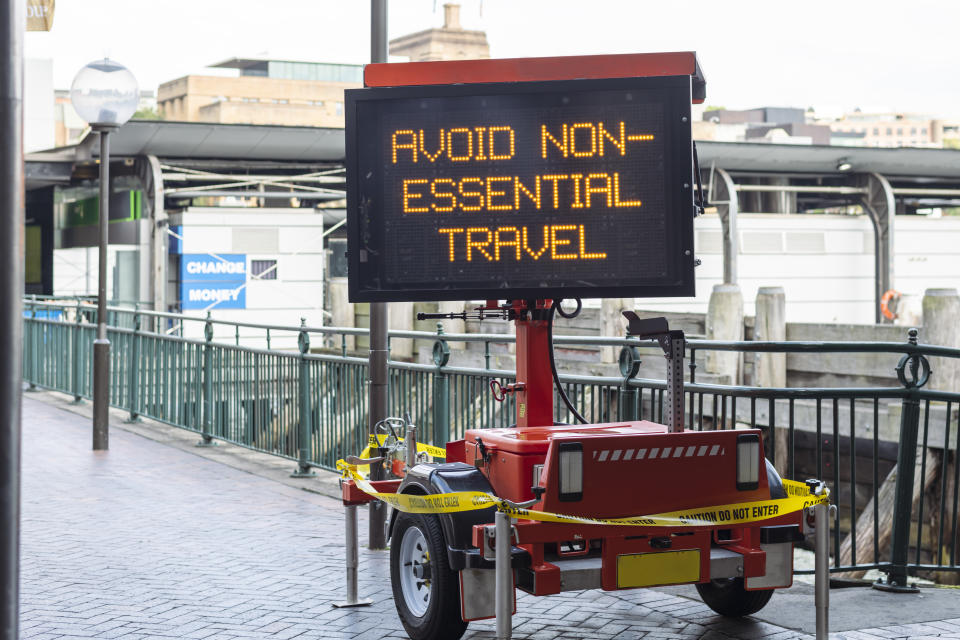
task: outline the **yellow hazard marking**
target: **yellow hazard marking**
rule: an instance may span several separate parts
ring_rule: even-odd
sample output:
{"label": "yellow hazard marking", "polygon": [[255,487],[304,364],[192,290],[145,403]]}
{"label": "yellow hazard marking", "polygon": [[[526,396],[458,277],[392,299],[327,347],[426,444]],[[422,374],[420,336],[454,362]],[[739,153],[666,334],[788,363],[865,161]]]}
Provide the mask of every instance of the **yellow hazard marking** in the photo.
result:
{"label": "yellow hazard marking", "polygon": [[700,580],[701,559],[699,550],[683,550],[632,554],[622,554],[617,556],[617,582],[619,588],[643,587],[696,582]]}
{"label": "yellow hazard marking", "polygon": [[356,466],[339,459],[336,466],[346,478],[352,479],[363,492],[389,504],[400,511],[411,513],[448,513],[483,509],[493,507],[518,519],[548,522],[628,526],[666,527],[731,525],[755,522],[796,512],[810,506],[829,503],[829,490],[819,496],[811,495],[805,483],[788,480],[782,481],[787,493],[785,499],[741,502],[652,514],[613,518],[595,518],[584,516],[559,514],[517,507],[502,499],[485,492],[454,492],[424,496],[378,492]]}

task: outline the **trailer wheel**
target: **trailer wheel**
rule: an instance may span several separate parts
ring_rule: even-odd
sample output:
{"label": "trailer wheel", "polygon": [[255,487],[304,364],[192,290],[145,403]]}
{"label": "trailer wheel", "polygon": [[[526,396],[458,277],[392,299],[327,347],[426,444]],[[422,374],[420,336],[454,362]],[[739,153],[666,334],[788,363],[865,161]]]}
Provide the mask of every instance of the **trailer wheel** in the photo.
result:
{"label": "trailer wheel", "polygon": [[397,516],[393,531],[390,553],[391,581],[396,608],[404,628],[412,640],[458,640],[466,630],[468,624],[462,620],[460,609],[460,588],[457,574],[449,568],[445,542],[439,520],[435,515],[401,513]]}
{"label": "trailer wheel", "polygon": [[760,611],[769,601],[773,593],[774,589],[751,591],[746,591],[743,578],[714,579],[710,582],[697,584],[696,587],[704,603],[717,613],[724,616],[733,617],[743,617]]}

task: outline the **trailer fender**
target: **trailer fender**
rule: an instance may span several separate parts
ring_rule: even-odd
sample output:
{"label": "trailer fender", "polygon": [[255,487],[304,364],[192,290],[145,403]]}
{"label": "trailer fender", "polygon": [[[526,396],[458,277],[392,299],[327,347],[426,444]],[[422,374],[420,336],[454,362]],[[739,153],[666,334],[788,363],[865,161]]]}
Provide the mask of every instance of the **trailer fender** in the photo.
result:
{"label": "trailer fender", "polygon": [[[449,463],[419,464],[408,471],[397,492],[419,495],[465,491],[479,491],[494,494],[493,489],[483,474],[473,466],[460,462]],[[472,533],[474,525],[494,523],[495,507],[485,509],[450,513],[437,513],[447,546],[452,570],[464,569],[466,551],[472,548]],[[397,511],[393,512],[389,526],[388,535],[392,536]]]}
{"label": "trailer fender", "polygon": [[780,475],[769,459],[765,459],[767,476],[771,499],[783,499],[787,497]]}

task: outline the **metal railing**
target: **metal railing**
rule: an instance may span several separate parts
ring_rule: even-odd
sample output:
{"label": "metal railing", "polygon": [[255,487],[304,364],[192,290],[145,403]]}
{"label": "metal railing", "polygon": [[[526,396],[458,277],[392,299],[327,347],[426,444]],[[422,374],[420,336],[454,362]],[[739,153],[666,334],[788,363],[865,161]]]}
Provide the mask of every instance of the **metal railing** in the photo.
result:
{"label": "metal railing", "polygon": [[[929,389],[930,357],[952,362],[960,360],[960,349],[921,345],[913,329],[906,342],[730,342],[688,340],[689,378],[684,399],[686,427],[698,430],[754,427],[764,430],[767,456],[787,478],[819,477],[829,482],[838,509],[833,528],[833,572],[858,572],[876,568],[889,573],[891,583],[905,584],[908,572],[960,571],[957,527],[960,441],[960,391]],[[203,442],[219,439],[295,460],[301,473],[315,467],[332,470],[337,460],[366,446],[367,359],[348,355],[347,338],[365,335],[365,329],[256,325],[111,306],[111,405],[128,411],[131,419],[143,416],[197,432]],[[509,426],[515,414],[511,396],[499,404],[488,390],[491,379],[505,384],[516,378],[513,371],[490,369],[491,345],[510,345],[512,334],[446,334],[439,332],[394,331],[390,337],[433,342],[433,364],[389,361],[389,399],[391,415],[409,413],[420,429],[420,440],[440,445],[463,436],[467,428]],[[767,388],[697,383],[698,355],[708,351],[751,353],[887,353],[901,385],[894,387]],[[92,343],[95,331],[95,307],[83,301],[62,302],[29,300],[25,302],[24,378],[30,385],[70,393],[78,400],[91,397]],[[638,377],[635,363],[645,351],[660,358],[653,342],[607,337],[555,336],[557,345],[622,348],[622,376],[560,375],[568,396],[590,423],[664,418],[666,382]],[[240,345],[241,329],[298,337],[296,351]],[[480,343],[484,350],[484,369],[451,365],[451,343]],[[183,337],[185,323],[203,322],[202,338]],[[564,405],[556,401],[556,422],[574,422]],[[311,351],[311,336],[334,348]]]}

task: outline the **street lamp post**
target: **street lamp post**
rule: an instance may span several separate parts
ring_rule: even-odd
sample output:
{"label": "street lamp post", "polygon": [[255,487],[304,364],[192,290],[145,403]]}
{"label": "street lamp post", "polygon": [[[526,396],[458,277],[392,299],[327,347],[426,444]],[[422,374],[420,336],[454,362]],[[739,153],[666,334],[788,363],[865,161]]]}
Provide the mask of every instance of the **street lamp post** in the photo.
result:
{"label": "street lamp post", "polygon": [[110,185],[109,178],[109,135],[128,121],[136,110],[139,99],[137,83],[131,72],[123,66],[107,58],[89,63],[78,72],[71,87],[71,101],[79,116],[88,122],[93,130],[99,132],[100,140],[99,255],[98,268],[97,332],[93,347],[93,450],[107,450],[109,438],[108,424],[110,345],[106,331],[106,296]]}

